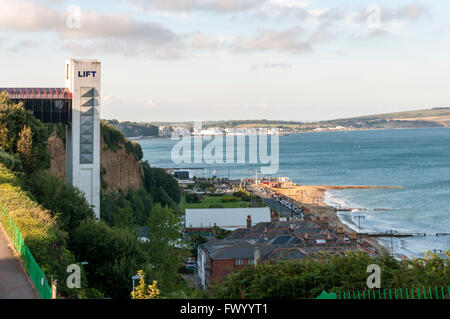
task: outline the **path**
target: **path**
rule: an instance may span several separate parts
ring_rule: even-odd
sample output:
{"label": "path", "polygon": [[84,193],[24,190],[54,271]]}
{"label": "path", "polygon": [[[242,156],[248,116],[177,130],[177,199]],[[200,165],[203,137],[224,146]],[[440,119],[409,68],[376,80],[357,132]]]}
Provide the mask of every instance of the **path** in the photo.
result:
{"label": "path", "polygon": [[20,259],[14,250],[14,248],[11,243],[11,248],[9,248],[10,242],[0,223],[0,299],[36,299],[37,295],[25,272],[24,268],[22,267]]}

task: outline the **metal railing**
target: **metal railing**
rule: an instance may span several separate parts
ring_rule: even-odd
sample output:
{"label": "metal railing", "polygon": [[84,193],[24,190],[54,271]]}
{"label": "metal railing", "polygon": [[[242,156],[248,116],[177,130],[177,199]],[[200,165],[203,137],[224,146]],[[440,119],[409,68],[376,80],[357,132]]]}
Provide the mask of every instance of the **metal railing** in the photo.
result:
{"label": "metal railing", "polygon": [[379,289],[357,291],[353,291],[334,293],[327,293],[324,291],[315,299],[450,299],[450,286],[445,287],[441,285],[441,287],[401,288]]}
{"label": "metal railing", "polygon": [[0,221],[4,229],[14,244],[14,246],[21,257],[24,264],[25,268],[35,287],[38,292],[41,299],[52,299],[52,293],[51,288],[46,279],[45,274],[40,267],[33,256],[29,249],[25,244],[22,236],[19,229],[6,209],[2,204],[2,208],[0,211]]}

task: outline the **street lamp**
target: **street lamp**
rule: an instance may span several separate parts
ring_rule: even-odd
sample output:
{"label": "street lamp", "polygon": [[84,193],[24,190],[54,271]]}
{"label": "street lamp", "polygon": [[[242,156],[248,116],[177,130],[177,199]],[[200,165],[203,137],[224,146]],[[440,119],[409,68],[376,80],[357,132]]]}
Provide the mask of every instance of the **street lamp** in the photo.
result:
{"label": "street lamp", "polygon": [[140,280],[140,276],[137,274],[131,277],[132,279],[132,290],[134,293],[135,287],[135,280]]}

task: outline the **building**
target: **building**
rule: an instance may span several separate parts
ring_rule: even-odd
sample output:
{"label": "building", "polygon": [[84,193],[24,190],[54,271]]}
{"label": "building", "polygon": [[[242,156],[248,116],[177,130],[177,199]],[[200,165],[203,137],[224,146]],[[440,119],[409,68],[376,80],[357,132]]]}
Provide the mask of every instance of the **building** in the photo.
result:
{"label": "building", "polygon": [[170,137],[172,133],[172,128],[167,126],[159,126],[158,131],[158,136],[163,137]]}
{"label": "building", "polygon": [[36,118],[45,123],[61,123],[66,125],[66,181],[78,188],[84,193],[87,200],[93,207],[96,217],[100,218],[100,123],[101,99],[100,95],[101,89],[101,63],[96,60],[87,60],[69,59],[65,65],[65,88],[0,88],[0,92],[8,92],[12,100],[16,102],[23,102],[25,109],[30,110]]}
{"label": "building", "polygon": [[174,177],[175,178],[179,180],[189,180],[190,176],[190,175],[189,171],[174,171],[173,175]]}
{"label": "building", "polygon": [[283,222],[276,221],[259,223],[255,225],[237,229],[230,233],[225,238],[220,240],[213,238],[206,243],[198,247],[197,258],[197,273],[204,290],[213,282],[219,282],[230,273],[239,271],[246,266],[272,260],[296,260],[321,252],[326,252],[334,254],[343,254],[348,251],[363,250],[371,254],[375,253],[368,247],[360,247],[357,242],[356,234],[345,234],[341,228],[329,227],[327,218],[314,221],[298,220]]}
{"label": "building", "polygon": [[223,229],[232,231],[239,228],[245,228],[250,223],[255,222],[253,223],[270,222],[271,220],[271,212],[269,207],[263,207],[259,208],[228,208],[206,209],[185,209],[185,231],[189,233],[194,233],[198,232],[207,233],[212,233],[212,229],[215,225]]}

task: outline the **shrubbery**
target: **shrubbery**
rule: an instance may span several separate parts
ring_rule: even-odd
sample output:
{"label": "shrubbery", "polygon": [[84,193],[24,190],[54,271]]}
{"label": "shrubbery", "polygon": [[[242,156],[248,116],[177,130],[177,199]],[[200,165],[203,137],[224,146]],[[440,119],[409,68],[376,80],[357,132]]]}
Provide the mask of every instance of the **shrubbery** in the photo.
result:
{"label": "shrubbery", "polygon": [[201,202],[200,199],[199,195],[195,194],[187,194],[186,193],[185,198],[186,203],[199,203]]}
{"label": "shrubbery", "polygon": [[0,94],[0,147],[9,154],[13,154],[18,156],[22,163],[22,169],[27,173],[31,173],[41,168],[48,168],[50,164],[50,155],[47,149],[47,142],[49,135],[49,130],[44,124],[35,118],[31,112],[25,110],[22,104],[15,104],[9,99],[9,95],[4,92]]}
{"label": "shrubbery", "polygon": [[[38,263],[47,276],[54,275],[60,282],[64,282],[67,277],[66,267],[71,264],[76,263],[74,256],[67,248],[67,243],[68,239],[67,234],[61,231],[58,226],[56,218],[52,217],[50,213],[37,203],[31,200],[28,196],[22,189],[22,181],[10,171],[0,164],[0,202],[8,211],[20,230],[26,244],[29,248]],[[64,296],[68,296],[74,293],[64,285],[61,285],[59,291]]]}
{"label": "shrubbery", "polygon": [[366,284],[368,273],[366,272],[368,265],[375,264],[379,265],[382,271],[382,288],[410,288],[444,286],[450,285],[450,260],[436,257],[428,261],[421,259],[411,259],[403,261],[399,261],[386,254],[381,257],[372,257],[363,252],[354,252],[342,255],[318,254],[295,261],[264,262],[252,267],[246,267],[241,272],[229,275],[224,281],[222,286],[217,285],[213,289],[217,298],[239,298],[258,299],[262,298],[279,299],[315,298],[324,290],[328,292],[346,292],[354,290],[362,290],[367,288]]}
{"label": "shrubbery", "polygon": [[52,216],[57,217],[57,221],[62,230],[68,233],[80,225],[83,220],[94,218],[94,212],[81,191],[77,188],[60,180],[59,178],[45,171],[38,171],[29,176],[26,180],[26,188],[38,202],[51,212]]}
{"label": "shrubbery", "polygon": [[234,202],[238,202],[240,199],[237,197],[228,195],[224,195],[226,196],[223,196],[221,200],[223,200],[221,201],[225,203]]}

